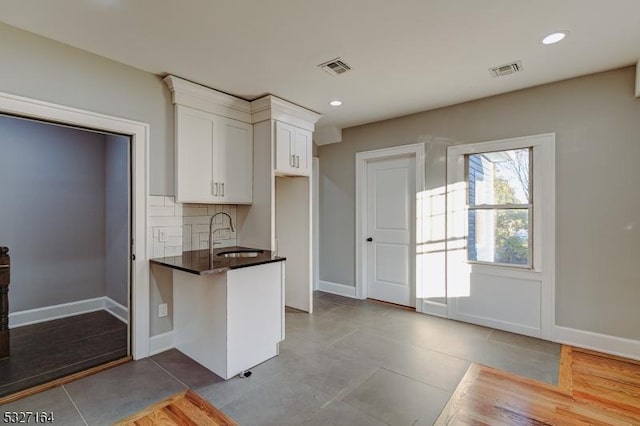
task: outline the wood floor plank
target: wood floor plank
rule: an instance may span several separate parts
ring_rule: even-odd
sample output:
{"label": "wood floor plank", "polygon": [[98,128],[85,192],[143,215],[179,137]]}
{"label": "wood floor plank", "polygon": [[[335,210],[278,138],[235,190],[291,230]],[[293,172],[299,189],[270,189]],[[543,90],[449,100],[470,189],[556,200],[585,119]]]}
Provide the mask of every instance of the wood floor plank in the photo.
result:
{"label": "wood floor plank", "polygon": [[576,348],[562,347],[558,387],[488,367],[472,364],[435,424],[440,425],[550,425],[572,426],[595,425],[640,425],[640,389],[637,385],[637,380],[640,375],[640,363]]}
{"label": "wood floor plank", "polygon": [[561,349],[559,372],[558,387],[565,392],[570,393],[572,388],[572,368],[571,364],[572,360],[572,347],[567,345],[563,345]]}
{"label": "wood floor plank", "polygon": [[152,405],[137,413],[116,423],[115,426],[145,426],[149,425],[170,426],[237,426],[236,422],[191,390],[187,390],[174,395],[164,400]]}

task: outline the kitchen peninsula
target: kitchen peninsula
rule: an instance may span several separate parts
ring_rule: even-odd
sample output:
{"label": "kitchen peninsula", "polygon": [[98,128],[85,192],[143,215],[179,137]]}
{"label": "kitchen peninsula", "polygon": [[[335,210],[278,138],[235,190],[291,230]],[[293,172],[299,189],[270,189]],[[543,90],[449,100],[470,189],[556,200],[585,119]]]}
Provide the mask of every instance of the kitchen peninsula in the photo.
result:
{"label": "kitchen peninsula", "polygon": [[278,355],[278,345],[284,338],[284,278],[285,258],[276,256],[271,251],[239,247],[225,247],[210,254],[208,250],[187,251],[178,256],[150,259],[152,263],[173,269],[174,331],[176,348],[226,380]]}

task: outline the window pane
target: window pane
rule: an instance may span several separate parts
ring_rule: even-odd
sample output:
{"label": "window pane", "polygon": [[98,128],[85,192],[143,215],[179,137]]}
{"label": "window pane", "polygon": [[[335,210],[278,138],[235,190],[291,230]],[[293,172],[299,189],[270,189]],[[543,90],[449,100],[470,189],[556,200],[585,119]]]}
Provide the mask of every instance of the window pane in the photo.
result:
{"label": "window pane", "polygon": [[510,150],[469,155],[467,159],[467,167],[469,194],[469,205],[488,204],[529,204],[529,176],[530,148]]}
{"label": "window pane", "polygon": [[494,210],[468,210],[468,259],[472,261],[491,262],[518,265],[530,265],[529,256],[529,209],[496,209]]}

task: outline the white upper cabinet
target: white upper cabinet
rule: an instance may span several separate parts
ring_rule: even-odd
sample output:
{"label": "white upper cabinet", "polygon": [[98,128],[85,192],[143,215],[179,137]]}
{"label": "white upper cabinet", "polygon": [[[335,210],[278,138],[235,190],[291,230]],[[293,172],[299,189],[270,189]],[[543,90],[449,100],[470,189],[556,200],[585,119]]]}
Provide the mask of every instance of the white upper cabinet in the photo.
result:
{"label": "white upper cabinet", "polygon": [[176,138],[175,154],[176,158],[176,201],[183,202],[213,202],[212,183],[213,136],[218,133],[218,123],[213,115],[186,107],[176,105],[176,120],[175,124]]}
{"label": "white upper cabinet", "polygon": [[218,161],[213,161],[213,174],[214,182],[219,182],[219,201],[229,204],[252,203],[253,173],[253,125],[225,117],[219,117]]}
{"label": "white upper cabinet", "polygon": [[251,204],[253,199],[253,129],[250,102],[171,76],[167,76],[164,80],[172,91],[175,108],[176,201],[186,203],[229,204]]}
{"label": "white upper cabinet", "polygon": [[276,152],[275,159],[275,171],[277,174],[310,176],[311,170],[312,133],[308,130],[299,128],[276,120],[275,133],[275,148]]}
{"label": "white upper cabinet", "polygon": [[252,202],[253,167],[253,129],[251,124],[209,113],[181,105],[176,105],[176,202],[204,203],[245,204]]}

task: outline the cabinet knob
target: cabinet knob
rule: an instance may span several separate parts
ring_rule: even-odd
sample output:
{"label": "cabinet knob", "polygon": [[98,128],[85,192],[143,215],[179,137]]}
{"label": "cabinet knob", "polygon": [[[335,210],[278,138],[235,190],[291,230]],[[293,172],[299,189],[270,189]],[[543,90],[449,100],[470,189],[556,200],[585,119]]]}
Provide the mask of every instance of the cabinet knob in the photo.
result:
{"label": "cabinet knob", "polygon": [[369,237],[365,240],[368,242],[372,242],[373,240],[373,238],[371,237]]}

